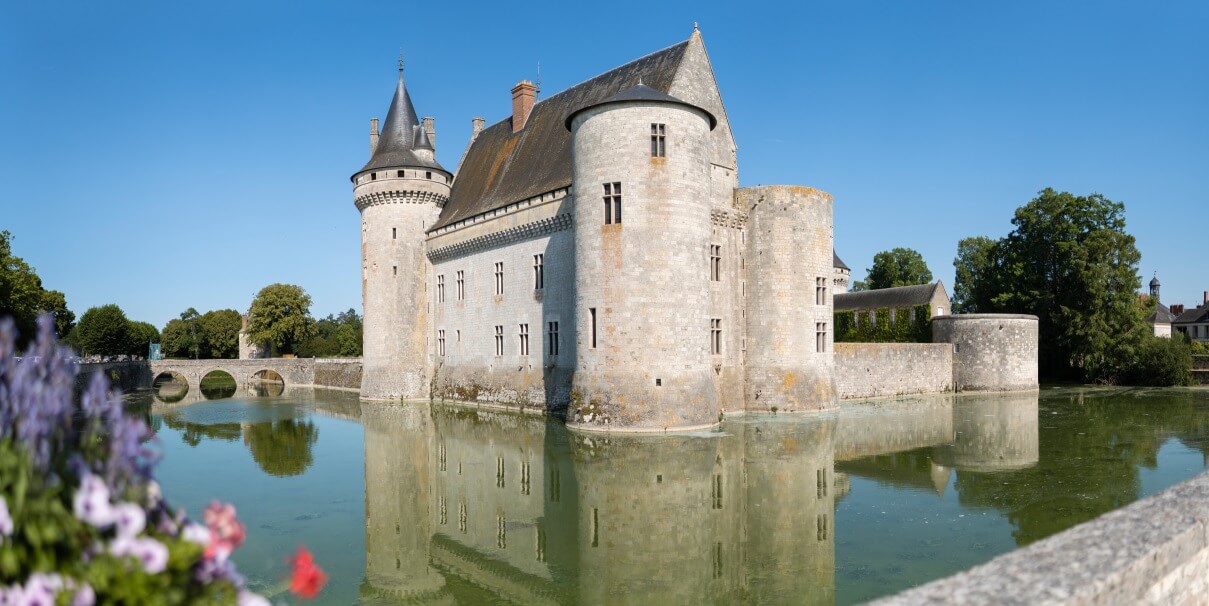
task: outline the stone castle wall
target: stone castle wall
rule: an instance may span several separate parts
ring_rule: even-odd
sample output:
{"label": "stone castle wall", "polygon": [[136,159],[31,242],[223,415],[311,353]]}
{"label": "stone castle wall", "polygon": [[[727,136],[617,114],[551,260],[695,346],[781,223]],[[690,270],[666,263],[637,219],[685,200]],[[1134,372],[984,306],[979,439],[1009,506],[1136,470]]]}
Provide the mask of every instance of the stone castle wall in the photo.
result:
{"label": "stone castle wall", "polygon": [[1001,314],[963,314],[933,317],[933,342],[953,344],[953,380],[955,391],[1001,391],[1032,390],[1038,388],[1038,321],[1037,316]]}
{"label": "stone castle wall", "polygon": [[946,343],[835,343],[835,376],[839,399],[856,399],[947,392],[952,391],[952,375],[953,361],[952,346]]}
{"label": "stone castle wall", "polygon": [[[709,121],[701,110],[673,104],[626,103],[597,106],[576,115],[572,125],[575,237],[577,357],[569,422],[583,426],[653,429],[713,424],[718,420],[711,339],[709,255],[711,242],[710,163]],[[605,223],[603,185],[622,183],[622,222]],[[666,157],[651,157],[650,124],[666,124]],[[596,313],[596,344],[592,343],[591,313]]]}
{"label": "stone castle wall", "polygon": [[[434,254],[428,297],[433,310],[429,337],[433,362],[432,397],[439,400],[487,402],[513,407],[549,410],[565,408],[570,398],[570,376],[575,360],[575,278],[572,220],[564,198],[431,239],[429,245]],[[551,323],[558,323],[558,354],[551,354]],[[536,255],[542,255],[542,285],[538,289],[534,268]],[[496,263],[503,267],[503,294],[496,294]],[[497,356],[495,327],[502,326],[503,354]],[[521,352],[521,325],[527,328],[528,353]],[[463,298],[458,297],[458,272],[463,272]],[[440,355],[442,334],[444,339],[444,355]]]}
{"label": "stone castle wall", "polygon": [[[833,271],[833,203],[830,195],[815,189],[793,186],[765,186],[739,189],[736,193],[739,206],[748,212],[746,235],[746,333],[745,405],[748,410],[806,411],[828,409],[836,406],[836,385],[834,375],[832,294],[830,290]],[[821,278],[827,290],[821,304],[816,303],[816,283]],[[822,352],[816,342],[816,326],[821,324],[825,333]]]}

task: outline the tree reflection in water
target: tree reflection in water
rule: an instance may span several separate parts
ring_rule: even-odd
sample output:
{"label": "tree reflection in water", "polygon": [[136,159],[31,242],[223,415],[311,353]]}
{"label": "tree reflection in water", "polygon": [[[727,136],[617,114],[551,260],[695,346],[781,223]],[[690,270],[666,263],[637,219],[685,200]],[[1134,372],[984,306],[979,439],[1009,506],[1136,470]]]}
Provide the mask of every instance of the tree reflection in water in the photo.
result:
{"label": "tree reflection in water", "polygon": [[276,421],[250,424],[245,428],[244,438],[255,460],[262,470],[271,475],[282,477],[302,474],[313,462],[312,448],[318,437],[318,429],[310,420],[287,419]]}

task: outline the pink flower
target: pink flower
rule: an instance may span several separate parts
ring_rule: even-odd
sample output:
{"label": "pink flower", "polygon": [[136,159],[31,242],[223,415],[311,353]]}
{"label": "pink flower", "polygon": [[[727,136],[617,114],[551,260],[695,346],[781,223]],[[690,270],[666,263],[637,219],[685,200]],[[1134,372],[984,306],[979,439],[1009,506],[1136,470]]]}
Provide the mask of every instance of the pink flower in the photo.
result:
{"label": "pink flower", "polygon": [[309,599],[315,597],[325,584],[328,578],[325,572],[316,565],[310,552],[304,547],[300,547],[292,561],[293,571],[289,590],[303,599]]}
{"label": "pink flower", "polygon": [[241,546],[246,536],[246,530],[243,524],[238,520],[234,506],[228,503],[212,502],[203,512],[203,518],[211,532],[211,539],[205,550],[204,557],[211,558],[224,559],[229,556],[231,552]]}
{"label": "pink flower", "polygon": [[14,524],[7,506],[6,500],[2,497],[0,497],[0,538],[8,536],[12,534],[14,530]]}
{"label": "pink flower", "polygon": [[130,503],[123,503],[116,505],[113,509],[114,520],[116,523],[117,536],[126,538],[133,538],[143,531],[146,521],[146,513],[140,506]]}

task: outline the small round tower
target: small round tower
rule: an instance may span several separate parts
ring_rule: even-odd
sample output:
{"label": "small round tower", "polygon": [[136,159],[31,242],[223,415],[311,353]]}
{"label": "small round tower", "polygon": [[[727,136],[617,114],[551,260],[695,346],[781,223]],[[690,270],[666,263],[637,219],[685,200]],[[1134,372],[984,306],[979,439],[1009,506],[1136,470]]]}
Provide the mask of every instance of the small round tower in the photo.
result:
{"label": "small round tower", "polygon": [[568,422],[574,425],[630,429],[684,428],[716,423],[719,411],[711,376],[714,330],[736,330],[710,324],[709,260],[711,237],[710,198],[710,132],[717,123],[715,116],[702,109],[639,83],[607,99],[575,111],[565,121],[572,134],[576,283],[576,364]]}
{"label": "small round tower", "polygon": [[949,343],[953,345],[953,390],[960,392],[1026,391],[1038,389],[1038,317],[1031,315],[1009,314],[955,314],[934,317],[932,323],[933,343]]}
{"label": "small round tower", "polygon": [[397,85],[381,134],[371,129],[371,159],[352,178],[355,204],[361,215],[364,346],[361,397],[369,399],[427,398],[428,389],[427,309],[425,295],[428,263],[423,253],[425,230],[434,224],[449,195],[453,175],[437,163],[430,135],[420,123],[403,80],[401,63]]}

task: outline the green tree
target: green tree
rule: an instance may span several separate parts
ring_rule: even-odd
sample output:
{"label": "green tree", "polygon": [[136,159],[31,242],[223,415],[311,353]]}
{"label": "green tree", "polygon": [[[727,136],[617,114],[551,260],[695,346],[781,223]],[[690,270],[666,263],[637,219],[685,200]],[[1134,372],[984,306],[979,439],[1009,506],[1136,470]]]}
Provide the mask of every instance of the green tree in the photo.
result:
{"label": "green tree", "polygon": [[242,327],[242,316],[238,311],[231,309],[209,311],[198,318],[199,337],[203,342],[207,357],[232,359],[238,357],[239,351],[239,345],[238,334]]}
{"label": "green tree", "polygon": [[995,270],[994,263],[999,253],[996,249],[997,242],[987,237],[980,236],[962,239],[958,244],[958,253],[953,263],[955,267],[955,277],[953,301],[954,311],[964,313],[977,313],[981,310],[991,308],[990,299],[995,294]]}
{"label": "green tree", "polygon": [[123,311],[114,303],[88,309],[79,320],[76,341],[84,355],[114,355],[128,353],[130,346],[130,323]]}
{"label": "green tree", "polygon": [[161,352],[165,357],[174,358],[185,358],[192,357],[193,352],[191,330],[190,324],[178,318],[169,321],[163,329],[161,337]]}
{"label": "green tree", "polygon": [[61,340],[67,336],[75,326],[75,315],[67,306],[64,293],[54,290],[43,290],[40,307],[40,312],[53,314],[55,320],[56,334]]}
{"label": "green tree", "polygon": [[316,321],[316,335],[300,343],[296,353],[303,357],[353,357],[362,355],[362,319],[353,308],[336,315],[331,315]]}
{"label": "green tree", "polygon": [[157,328],[150,323],[138,321],[130,321],[128,325],[129,342],[126,350],[122,352],[133,356],[148,356],[148,344],[160,341],[160,334]]}
{"label": "green tree", "polygon": [[293,353],[298,344],[317,334],[315,323],[310,314],[311,299],[300,286],[285,284],[272,284],[261,289],[252,302],[249,314],[248,336],[252,342],[269,343],[277,353]]}
{"label": "green tree", "polygon": [[1143,310],[1137,303],[1139,253],[1133,237],[1125,232],[1124,205],[1098,194],[1079,196],[1047,188],[1015,212],[1012,232],[992,245],[975,239],[963,240],[956,262],[962,309],[968,311],[1033,314],[1039,317],[1040,345],[1040,369],[1043,376],[1110,382],[1122,376],[1136,359],[1147,333]]}
{"label": "green tree", "polygon": [[32,266],[12,253],[12,233],[0,230],[0,318],[12,317],[22,341],[27,342],[35,336],[37,316],[42,313],[52,313],[55,317],[57,336],[64,339],[74,325],[75,315],[68,309],[63,292],[44,289],[40,278]]}
{"label": "green tree", "polygon": [[858,282],[862,290],[870,290],[931,283],[933,276],[921,254],[913,249],[905,248],[895,248],[889,251],[883,251],[876,254],[873,260],[873,266],[867,270],[866,280]]}

